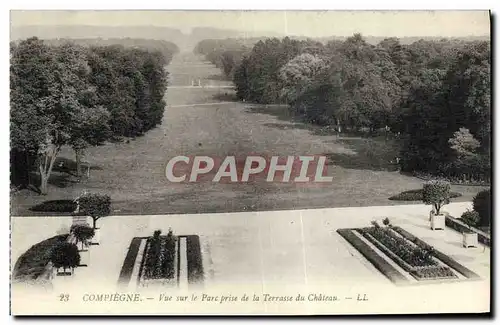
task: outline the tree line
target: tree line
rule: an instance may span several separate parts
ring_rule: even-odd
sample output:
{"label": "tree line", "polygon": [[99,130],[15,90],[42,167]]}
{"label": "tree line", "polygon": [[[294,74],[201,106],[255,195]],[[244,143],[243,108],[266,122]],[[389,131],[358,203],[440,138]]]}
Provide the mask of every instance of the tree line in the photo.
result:
{"label": "tree line", "polygon": [[68,43],[89,47],[100,47],[120,45],[126,48],[136,48],[161,53],[165,59],[166,64],[169,64],[175,54],[179,53],[179,47],[174,43],[168,41],[151,39],[129,38],[105,38],[107,39],[99,38],[80,38],[78,39],[47,39],[43,41],[49,45],[59,46]]}
{"label": "tree line", "polygon": [[209,61],[222,71],[225,78],[232,80],[236,69],[239,66],[244,55],[249,52],[256,43],[262,39],[260,38],[251,38],[241,39],[229,38],[227,39],[206,39],[199,42],[194,49],[194,53],[202,55]]}
{"label": "tree line", "polygon": [[164,98],[167,86],[167,73],[164,68],[171,58],[172,53],[119,45],[99,46],[88,46],[67,42],[59,44],[50,44],[35,37],[11,44],[10,52],[11,160],[11,180],[14,184],[29,185],[29,172],[34,169],[40,174],[40,193],[47,194],[47,183],[62,146],[70,146],[75,152],[77,174],[79,174],[81,158],[88,147],[102,144],[108,141],[117,141],[125,137],[138,137],[161,123],[165,106]]}
{"label": "tree line", "polygon": [[423,172],[464,181],[490,180],[491,97],[490,88],[491,50],[489,41],[468,41],[460,39],[422,40],[403,45],[398,38],[385,38],[377,44],[370,44],[358,33],[344,40],[335,40],[324,43],[313,40],[297,40],[286,37],[282,39],[272,38],[257,41],[250,49],[234,40],[224,40],[200,42],[197,52],[204,55],[212,62],[217,63],[234,82],[238,98],[245,101],[267,104],[287,104],[292,112],[312,123],[335,127],[339,132],[364,130],[374,132],[382,128],[401,135],[403,142],[400,160],[401,170],[411,172]]}

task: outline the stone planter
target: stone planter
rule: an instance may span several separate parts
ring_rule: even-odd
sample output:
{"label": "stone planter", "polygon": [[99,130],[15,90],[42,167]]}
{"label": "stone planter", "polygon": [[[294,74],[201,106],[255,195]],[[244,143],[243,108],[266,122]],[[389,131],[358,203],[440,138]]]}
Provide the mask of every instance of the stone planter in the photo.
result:
{"label": "stone planter", "polygon": [[474,232],[464,232],[463,235],[463,245],[465,248],[474,247],[478,247],[478,234]]}
{"label": "stone planter", "polygon": [[430,218],[431,230],[444,230],[445,228],[445,224],[446,218],[445,214],[442,213],[438,214],[438,215],[432,212],[431,211]]}

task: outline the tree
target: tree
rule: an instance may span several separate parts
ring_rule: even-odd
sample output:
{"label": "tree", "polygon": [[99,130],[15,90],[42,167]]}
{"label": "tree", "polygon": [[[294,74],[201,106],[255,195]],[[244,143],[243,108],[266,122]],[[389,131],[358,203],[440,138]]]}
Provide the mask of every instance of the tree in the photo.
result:
{"label": "tree", "polygon": [[[47,194],[47,185],[56,159],[63,145],[71,145],[78,151],[86,143],[92,143],[92,137],[88,137],[89,129],[95,128],[92,133],[100,133],[100,126],[106,127],[106,121],[101,114],[102,110],[95,110],[88,98],[92,96],[92,90],[88,82],[89,68],[87,64],[85,50],[72,44],[66,44],[56,47],[49,47],[35,37],[22,42],[17,46],[12,54],[11,67],[11,109],[13,113],[11,137],[14,147],[30,152],[36,153],[38,168],[41,180],[40,189],[41,194]],[[100,123],[88,126],[89,122],[98,119]]]}
{"label": "tree", "polygon": [[340,70],[342,85],[342,98],[340,101],[341,109],[348,118],[347,124],[356,128],[367,127],[372,131],[387,125],[389,121],[389,117],[397,100],[398,94],[396,87],[397,81],[394,70],[394,66],[389,57],[385,52],[367,43],[361,34],[355,34],[347,39],[338,50],[338,52],[341,62]]}
{"label": "tree", "polygon": [[111,212],[111,200],[108,195],[104,195],[89,193],[82,195],[79,199],[79,203],[80,211],[85,214],[91,216],[93,220],[93,228],[96,229],[96,221],[101,218],[108,216]]}
{"label": "tree", "polygon": [[423,202],[426,204],[432,204],[438,216],[442,207],[450,202],[450,185],[448,182],[440,181],[432,180],[434,181],[429,181],[423,185]]}
{"label": "tree", "polygon": [[479,141],[475,139],[468,129],[464,128],[460,128],[459,130],[455,132],[453,138],[450,138],[448,142],[449,142],[451,148],[456,152],[457,156],[462,159],[477,155],[476,154],[476,150],[480,147]]}
{"label": "tree", "polygon": [[457,58],[450,67],[444,81],[444,86],[449,95],[448,100],[451,111],[454,115],[449,117],[455,127],[454,131],[460,127],[466,127],[481,142],[483,151],[488,152],[490,144],[491,130],[491,51],[489,42],[471,42],[460,48],[457,54]]}
{"label": "tree", "polygon": [[86,225],[75,225],[71,227],[71,232],[75,237],[77,241],[77,243],[80,242],[82,246],[82,250],[84,249],[84,245],[88,244],[89,240],[93,238],[95,234],[95,229]]}
{"label": "tree", "polygon": [[103,106],[96,106],[94,107],[89,107],[81,112],[81,116],[75,122],[69,142],[75,153],[76,169],[77,176],[80,176],[81,172],[81,161],[86,149],[90,146],[95,146],[100,145],[111,136],[108,122],[110,115],[108,111]]}
{"label": "tree", "polygon": [[115,46],[108,46],[104,47],[93,47],[89,56],[89,64],[92,71],[91,82],[97,91],[98,105],[106,108],[109,113],[110,129],[113,135],[118,138],[123,136],[134,137],[145,133],[162,122],[165,105],[164,99],[167,86],[167,74],[164,68],[167,62],[160,52],[152,52],[139,49],[132,49]]}
{"label": "tree", "polygon": [[51,253],[50,260],[56,269],[63,268],[64,274],[68,268],[74,269],[76,267],[80,264],[80,256],[78,248],[75,244],[67,242],[61,242],[56,245],[53,249]]}
{"label": "tree", "polygon": [[[489,179],[491,174],[490,159],[490,75],[490,51],[489,42],[471,42],[457,43],[452,41],[422,42],[410,45],[409,50],[414,66],[410,72],[413,78],[409,81],[408,96],[405,101],[407,108],[402,119],[408,136],[402,153],[404,170],[408,171],[421,170],[447,177],[468,177],[474,179]],[[457,141],[466,141],[466,136],[470,146],[476,147],[475,138],[481,145],[472,151],[476,154],[463,155],[454,149],[459,149]],[[473,138],[463,132],[459,132],[461,139],[455,137],[461,128],[468,129]],[[448,141],[454,137],[453,144]]]}
{"label": "tree", "polygon": [[290,60],[300,54],[305,44],[302,44],[298,41],[285,37],[284,39],[270,38],[256,43],[246,58],[242,60],[242,65],[241,69],[237,69],[235,76],[235,83],[239,97],[244,96],[244,100],[260,103],[280,103],[281,84],[279,80],[279,70]]}
{"label": "tree", "polygon": [[281,93],[281,97],[288,103],[292,104],[296,102],[298,98],[299,98],[313,87],[315,81],[326,68],[325,62],[319,57],[308,53],[304,53],[299,55],[291,60],[282,67],[279,72],[279,77],[283,87]]}
{"label": "tree", "polygon": [[[10,82],[11,86],[10,98],[11,116],[11,147],[28,157],[32,157],[37,160],[37,165],[43,162],[42,158],[47,145],[50,140],[55,118],[50,114],[53,107],[51,100],[54,82],[53,73],[55,65],[51,49],[42,42],[36,38],[30,38],[11,48]],[[43,180],[41,186],[45,186]]]}
{"label": "tree", "polygon": [[449,113],[447,110],[447,100],[443,93],[443,85],[442,80],[446,72],[438,69],[425,69],[420,72],[420,77],[413,83],[407,100],[408,106],[402,118],[405,132],[408,135],[401,152],[401,157],[402,169],[405,171],[426,171],[431,173],[439,171],[442,164],[447,161],[452,153],[447,140],[452,136],[453,130],[450,134],[450,120],[446,117]]}
{"label": "tree", "polygon": [[[81,170],[81,161],[86,149],[90,146],[97,146],[102,144],[111,137],[111,131],[109,125],[110,114],[103,106],[99,104],[97,88],[91,84],[91,79],[90,75],[91,69],[87,62],[87,66],[84,71],[84,75],[81,76],[82,81],[77,90],[79,98],[82,108],[79,113],[75,118],[73,127],[71,131],[71,136],[68,143],[73,149],[75,153],[76,167],[77,176],[80,176]],[[85,49],[79,49],[83,52]]]}

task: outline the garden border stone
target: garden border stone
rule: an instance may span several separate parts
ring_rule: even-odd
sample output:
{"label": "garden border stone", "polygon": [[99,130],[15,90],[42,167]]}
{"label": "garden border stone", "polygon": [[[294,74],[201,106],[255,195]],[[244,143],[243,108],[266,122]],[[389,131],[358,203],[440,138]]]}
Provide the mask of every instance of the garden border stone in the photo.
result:
{"label": "garden border stone", "polygon": [[405,230],[398,226],[394,226],[393,229],[399,233],[404,237],[409,240],[422,247],[429,248],[433,248],[434,253],[435,257],[442,261],[444,263],[464,276],[469,279],[476,279],[480,278],[480,276],[456,261],[447,255],[436,249],[422,240]]}
{"label": "garden border stone", "polygon": [[353,229],[346,228],[342,229],[337,229],[337,233],[343,237],[347,241],[369,261],[376,268],[385,276],[392,282],[396,284],[409,284],[409,280],[368,245],[359,238],[353,233]]}
{"label": "garden border stone", "polygon": [[123,263],[120,273],[118,283],[119,287],[127,286],[131,279],[132,274],[135,263],[139,250],[142,239],[138,237],[134,237],[131,241],[129,246],[128,251]]}

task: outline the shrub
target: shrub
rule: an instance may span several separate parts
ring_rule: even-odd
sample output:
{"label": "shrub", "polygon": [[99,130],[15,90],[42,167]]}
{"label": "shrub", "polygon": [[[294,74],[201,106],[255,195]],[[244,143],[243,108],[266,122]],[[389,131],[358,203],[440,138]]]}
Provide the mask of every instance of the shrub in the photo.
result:
{"label": "shrub", "polygon": [[74,244],[66,242],[62,242],[53,248],[50,260],[55,268],[62,268],[65,270],[68,268],[72,268],[77,267],[80,263],[80,255],[77,246]]}
{"label": "shrub", "polygon": [[52,237],[30,247],[17,261],[13,269],[12,279],[36,279],[44,272],[45,268],[51,259],[53,247],[54,249],[58,244],[67,240],[68,234],[65,234]]}
{"label": "shrub", "polygon": [[383,223],[385,226],[389,226],[390,225],[390,221],[388,217],[387,217],[383,219]]}
{"label": "shrub", "polygon": [[204,279],[204,273],[202,256],[199,236],[195,235],[187,235],[186,238],[187,260],[188,283],[192,284],[197,283],[202,283]]}
{"label": "shrub", "polygon": [[471,229],[471,227],[476,227],[480,220],[479,213],[476,211],[472,210],[466,210],[462,215],[460,219]]}
{"label": "shrub", "polygon": [[[402,192],[389,198],[389,200],[402,201],[423,201],[423,189],[413,189],[415,190],[410,190]],[[457,198],[462,196],[462,194],[457,192],[450,192],[450,199],[453,198]]]}
{"label": "shrub", "polygon": [[90,239],[94,237],[95,233],[95,229],[86,225],[73,225],[71,228],[71,233],[73,233],[78,243],[79,241],[82,245],[82,249],[85,244],[87,244]]}
{"label": "shrub", "polygon": [[473,209],[478,212],[480,220],[478,225],[485,227],[490,226],[491,212],[491,193],[489,188],[488,190],[484,190],[478,193],[473,199]]}
{"label": "shrub", "polygon": [[423,185],[423,197],[422,199],[425,204],[431,204],[435,208],[436,214],[439,214],[442,207],[450,202],[450,185],[448,182],[437,180],[429,181]]}
{"label": "shrub", "polygon": [[49,201],[46,201],[34,206],[30,208],[31,211],[42,212],[54,212],[69,213],[74,212],[77,207],[77,203],[72,200],[53,200]]}

